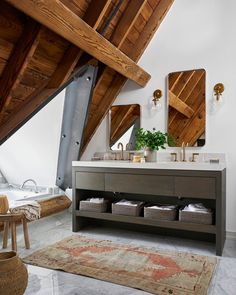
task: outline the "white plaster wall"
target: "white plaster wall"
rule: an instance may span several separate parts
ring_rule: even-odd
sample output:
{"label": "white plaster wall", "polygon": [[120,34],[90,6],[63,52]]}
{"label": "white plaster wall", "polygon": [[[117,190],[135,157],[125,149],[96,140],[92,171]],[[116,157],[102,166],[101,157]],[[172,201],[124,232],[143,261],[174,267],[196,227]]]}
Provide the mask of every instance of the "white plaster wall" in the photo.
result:
{"label": "white plaster wall", "polygon": [[[166,78],[169,72],[202,68],[206,69],[206,89],[207,111],[206,142],[205,147],[197,149],[203,152],[221,152],[226,153],[227,161],[227,230],[236,232],[236,183],[235,179],[236,169],[236,154],[235,149],[236,141],[233,128],[236,126],[236,59],[236,39],[234,38],[236,31],[236,20],[235,16],[236,6],[236,0],[175,0],[173,5],[167,16],[142,57],[139,64],[141,66],[151,74],[152,78],[145,88],[141,89],[131,82],[127,82],[124,88],[114,104],[121,104],[140,103],[142,112],[141,124],[143,128],[151,129],[154,127],[161,130],[166,130],[167,115],[166,104]],[[223,82],[225,86],[224,100],[212,113],[212,108],[213,86],[218,82]],[[157,113],[150,112],[149,107],[149,101],[151,100],[153,91],[158,88],[163,90],[163,108]],[[93,142],[94,149],[90,148],[90,154],[85,155],[89,158],[96,149],[96,143]],[[101,142],[101,137],[98,130],[97,137]]]}
{"label": "white plaster wall", "polygon": [[58,150],[60,137],[60,133],[65,91],[63,91],[43,109],[32,118],[0,147],[0,168],[10,183],[20,184],[25,180],[29,178],[35,179],[38,185],[55,186],[57,164]]}

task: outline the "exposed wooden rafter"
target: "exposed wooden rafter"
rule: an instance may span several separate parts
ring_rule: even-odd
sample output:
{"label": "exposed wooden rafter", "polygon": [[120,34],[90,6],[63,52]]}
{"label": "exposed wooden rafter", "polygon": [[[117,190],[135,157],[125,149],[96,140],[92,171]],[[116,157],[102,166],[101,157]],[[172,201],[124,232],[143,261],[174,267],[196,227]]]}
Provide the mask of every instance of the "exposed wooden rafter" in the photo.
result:
{"label": "exposed wooden rafter", "polygon": [[110,42],[119,48],[120,48],[130,31],[139,14],[146,3],[148,1],[144,0],[132,0],[129,6],[127,7],[125,12],[121,18],[111,38]]}
{"label": "exposed wooden rafter", "polygon": [[151,76],[141,68],[132,60],[99,34],[85,22],[68,9],[60,2],[55,0],[47,1],[40,0],[36,1],[32,0],[26,0],[22,1],[14,0],[6,0],[11,4],[28,15],[49,28],[73,44],[77,46],[121,74],[137,83],[141,86],[145,86]]}
{"label": "exposed wooden rafter", "polygon": [[[127,80],[127,79],[117,73],[116,73],[109,88],[103,96],[102,100],[96,107],[96,113],[91,108],[89,116],[93,120],[89,120],[85,129],[85,133],[83,145],[83,151],[84,151],[97,129],[109,110],[111,106]],[[125,52],[136,62],[142,54],[152,38],[174,1],[175,0],[159,0],[152,13],[149,19],[141,32],[135,46],[129,49],[130,51],[129,53]],[[92,103],[95,104],[97,95],[100,91],[100,87],[103,83],[103,80],[107,79],[107,76],[110,76],[110,72],[108,75],[108,68],[105,69],[98,82],[95,88],[93,99]],[[134,24],[134,20],[129,20],[129,27],[126,27],[126,30],[131,34],[132,34],[131,30]],[[126,50],[123,47],[125,39],[121,39],[119,44],[115,44],[122,50]],[[131,8],[128,6],[125,13],[134,16],[130,10]],[[119,37],[119,30],[117,34],[115,29],[112,37],[113,41],[116,37],[116,33]],[[137,14],[134,19],[137,20]],[[139,2],[139,6],[143,4]],[[116,26],[119,27],[119,24]],[[137,12],[139,11],[137,8]]]}
{"label": "exposed wooden rafter", "polygon": [[135,61],[139,60],[139,59],[145,50],[149,43],[152,38],[161,24],[166,15],[171,7],[174,1],[175,0],[159,0],[157,5],[155,7],[152,14],[148,20],[137,41],[135,44],[135,51],[131,48],[129,49],[130,53],[127,52],[131,59]]}
{"label": "exposed wooden rafter", "polygon": [[[58,93],[59,89],[69,81],[71,77],[81,66],[86,64],[94,54],[77,43],[80,42],[89,47],[94,50],[101,56],[93,59],[98,65],[98,80],[95,87],[92,102],[90,106],[88,123],[85,132],[84,148],[88,143],[127,80],[127,77],[108,66],[100,57],[106,58],[120,68],[129,75],[135,75],[136,79],[142,80],[141,84],[145,84],[146,73],[142,76],[143,70],[137,67],[136,63],[173,2],[173,0],[137,0],[127,1],[105,0],[52,0],[48,1],[42,0],[26,0],[22,1],[14,0],[1,0],[0,6],[0,78],[4,82],[0,88],[5,92],[9,88],[7,98],[0,103],[5,104],[0,113],[0,144],[17,130]],[[15,74],[16,81],[7,87],[3,79],[8,76],[3,73],[11,68],[11,81],[14,81],[14,73],[18,68],[10,66],[12,53],[17,57],[20,43],[28,29],[33,28],[26,22],[30,20],[25,8],[29,10],[31,17],[36,20],[40,17],[47,18],[47,23],[38,21],[40,27],[38,37],[32,45],[31,52],[25,60],[22,70]],[[131,68],[124,63],[124,58],[128,58],[131,63]],[[69,34],[71,39],[66,38],[65,34]],[[122,58],[115,63],[117,56]],[[103,34],[102,38],[98,33]]]}
{"label": "exposed wooden rafter", "polygon": [[11,94],[19,83],[21,77],[36,49],[37,48],[40,29],[40,25],[31,19],[29,19],[26,25],[21,37],[15,47],[10,57],[7,65],[4,70],[2,74],[2,78],[0,80],[0,113],[5,106],[7,107],[9,103],[11,98]]}
{"label": "exposed wooden rafter", "polygon": [[[41,83],[40,87],[35,90],[16,110],[16,112],[12,113],[9,118],[0,130],[0,143],[4,141],[6,137],[10,135],[30,117],[37,110],[54,94],[57,90],[60,87],[69,79],[79,59],[83,52],[82,50],[72,44],[71,44],[66,51],[51,78]],[[93,0],[90,4],[88,8],[84,17],[87,20],[88,24],[97,29],[100,23],[97,21],[102,19],[111,1],[112,0],[102,0],[101,2],[104,6],[100,5],[94,12],[94,5],[96,0]]]}
{"label": "exposed wooden rafter", "polygon": [[[58,68],[54,73],[54,75],[49,83],[48,88],[57,88],[59,87],[68,80],[71,74],[83,53],[83,50],[72,44],[71,44],[65,53],[62,59]],[[92,0],[86,12],[83,20],[95,30],[97,29],[107,9],[111,2],[111,0],[101,0],[94,10],[94,7],[96,0]]]}
{"label": "exposed wooden rafter", "polygon": [[[138,0],[133,0],[130,5],[126,8],[125,12],[121,18],[118,24],[111,37],[111,43],[112,43],[119,48],[122,46],[134,23],[143,7],[146,3],[146,1]],[[102,74],[101,74],[99,79],[96,85],[94,92],[95,93],[100,90],[99,89],[99,88],[103,82],[103,79],[107,79],[105,78],[110,75],[110,69],[109,67],[105,67]]]}

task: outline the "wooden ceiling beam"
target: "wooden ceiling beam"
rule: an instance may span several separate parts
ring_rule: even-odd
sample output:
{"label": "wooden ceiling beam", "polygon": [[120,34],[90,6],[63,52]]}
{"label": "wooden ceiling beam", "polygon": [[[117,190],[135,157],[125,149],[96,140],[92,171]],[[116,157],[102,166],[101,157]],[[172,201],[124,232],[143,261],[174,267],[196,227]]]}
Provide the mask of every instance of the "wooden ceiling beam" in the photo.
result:
{"label": "wooden ceiling beam", "polygon": [[142,31],[139,37],[138,41],[135,45],[135,50],[132,50],[131,54],[129,54],[130,58],[136,61],[140,58],[143,52],[144,52],[150,41],[161,24],[166,15],[171,7],[174,1],[175,0],[161,0],[155,8],[151,16],[146,25]]}
{"label": "wooden ceiling beam", "polygon": [[96,30],[97,30],[100,25],[102,22],[102,20],[108,8],[112,1],[113,0],[102,0],[96,1],[98,0],[92,0],[89,5],[88,9],[87,9],[83,18],[84,21]]}
{"label": "wooden ceiling beam", "polygon": [[[88,144],[92,138],[98,127],[108,112],[111,106],[127,80],[121,76],[117,73],[113,81],[111,87],[107,91],[104,96],[101,104],[99,104],[95,114],[90,114],[93,120],[89,120],[87,124],[85,129],[85,133],[82,150],[85,151]],[[145,50],[149,42],[160,25],[166,14],[170,8],[174,1],[175,0],[161,0],[155,8],[151,16],[140,35],[138,40],[129,56],[135,61],[137,61]],[[94,91],[94,95],[98,91],[100,86],[102,82],[103,76],[101,76],[96,85]],[[129,33],[135,22],[130,20],[129,19],[130,28],[126,28]],[[119,47],[122,51],[122,46],[124,42],[124,39],[121,39],[121,43]],[[114,42],[116,31],[116,29],[112,37]],[[136,17],[130,11],[130,16]],[[126,11],[128,14],[128,10],[130,5],[128,5]],[[107,67],[104,72],[104,76],[106,75]],[[116,26],[119,27],[119,24]],[[116,37],[119,38],[119,35]]]}
{"label": "wooden ceiling beam", "polygon": [[17,86],[20,82],[20,80],[27,66],[37,47],[39,41],[40,27],[41,27],[38,23],[31,19],[29,19],[25,25],[24,29],[21,36],[19,40],[16,44],[11,54],[6,67],[5,67],[0,80],[0,113],[4,107],[8,105],[10,101],[12,92]]}
{"label": "wooden ceiling beam", "polygon": [[82,50],[77,47],[73,45],[69,45],[69,46],[64,55],[62,59],[51,77],[48,85],[46,86],[49,88],[56,89],[60,87],[62,85],[68,80],[70,76],[81,56],[83,52]]}
{"label": "wooden ceiling beam", "polygon": [[[77,47],[71,44],[66,51],[63,57],[54,73],[50,79],[42,82],[41,86],[34,91],[18,108],[8,119],[5,123],[0,130],[0,144],[7,138],[8,134],[10,135],[13,133],[23,124],[31,117],[31,114],[36,112],[45,103],[47,99],[55,93],[57,89],[63,85],[70,77],[83,51]],[[89,25],[97,29],[108,7],[112,0],[100,0],[98,7],[95,11],[94,6],[97,0],[92,0],[87,10],[85,16],[84,16]]]}
{"label": "wooden ceiling beam", "polygon": [[[141,0],[133,0],[127,7],[124,12],[123,15],[118,23],[116,28],[112,34],[110,42],[119,48],[122,46],[134,23],[142,9],[146,3],[146,0],[145,1]],[[95,87],[94,92],[95,93],[100,86],[103,81],[104,77],[106,77],[106,75],[110,75],[110,71],[109,67],[105,67],[102,74],[101,74]]]}
{"label": "wooden ceiling beam", "polygon": [[88,53],[127,78],[132,80],[141,86],[145,86],[150,79],[150,75],[146,72],[133,61],[98,33],[85,22],[64,6],[61,2],[54,0],[46,1],[40,0],[36,1],[32,0],[26,0],[22,1],[14,0],[7,0],[7,2],[11,4],[28,15],[63,37],[70,42]]}
{"label": "wooden ceiling beam", "polygon": [[[49,83],[48,88],[58,88],[66,82],[69,78],[71,74],[83,53],[83,50],[72,44],[71,44],[65,53],[58,67],[54,73]],[[97,5],[97,0],[92,0],[86,12],[84,18],[85,22],[96,30],[98,27],[112,0],[100,0],[95,10],[94,7],[96,3]]]}
{"label": "wooden ceiling beam", "polygon": [[[85,149],[92,137],[102,120],[104,118],[113,102],[116,98],[118,94],[121,90],[127,79],[117,74],[112,84],[112,89],[107,91],[104,96],[101,104],[99,105],[95,115],[93,115],[93,120],[89,120],[85,128],[85,133],[82,150],[86,150]],[[128,5],[114,31],[111,38],[111,42],[115,44],[119,49],[123,45],[124,41],[134,24],[140,12],[146,3],[146,1],[134,0]],[[96,84],[94,91],[93,100],[96,95],[104,80],[106,76],[110,76],[110,71],[109,67],[105,67]],[[122,36],[125,35],[125,38]]]}
{"label": "wooden ceiling beam", "polygon": [[118,48],[120,48],[130,31],[133,25],[140,13],[147,1],[141,0],[132,0],[124,12],[114,32],[110,40],[110,42]]}

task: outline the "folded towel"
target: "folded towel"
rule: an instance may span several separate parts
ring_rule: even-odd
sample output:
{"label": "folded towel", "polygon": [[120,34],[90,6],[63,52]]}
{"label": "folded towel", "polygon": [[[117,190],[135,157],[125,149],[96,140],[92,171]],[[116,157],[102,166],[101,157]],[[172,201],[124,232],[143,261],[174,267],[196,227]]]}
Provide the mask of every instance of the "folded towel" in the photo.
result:
{"label": "folded towel", "polygon": [[156,206],[150,206],[148,207],[154,209],[169,210],[174,210],[178,207],[175,205],[158,205],[160,206],[154,205]]}
{"label": "folded towel", "polygon": [[12,213],[17,214],[21,213],[24,214],[27,220],[32,221],[40,218],[41,211],[41,207],[39,203],[35,201],[10,201],[9,208],[10,206],[9,211]]}
{"label": "folded towel", "polygon": [[104,198],[91,198],[86,200],[87,201],[89,201],[91,203],[104,203]]}
{"label": "folded towel", "polygon": [[196,212],[206,213],[211,212],[211,209],[206,208],[202,203],[197,203],[195,204],[190,204],[184,207],[183,211],[187,211]]}
{"label": "folded towel", "polygon": [[139,206],[143,204],[144,204],[144,202],[136,201],[131,201],[123,199],[121,200],[115,204],[122,205],[126,205],[135,206]]}

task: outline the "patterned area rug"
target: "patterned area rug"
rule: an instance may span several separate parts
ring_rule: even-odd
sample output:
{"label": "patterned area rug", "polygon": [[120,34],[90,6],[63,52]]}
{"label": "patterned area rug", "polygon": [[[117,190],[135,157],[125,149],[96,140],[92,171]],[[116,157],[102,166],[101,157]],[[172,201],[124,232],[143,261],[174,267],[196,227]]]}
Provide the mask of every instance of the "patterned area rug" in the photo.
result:
{"label": "patterned area rug", "polygon": [[109,241],[101,241],[81,236],[72,236],[55,244],[38,251],[22,260],[26,263],[52,269],[62,270],[66,272],[87,276],[106,281],[143,290],[151,293],[160,295],[164,294],[173,295],[199,295],[206,294],[217,262],[217,258],[186,253],[161,251],[157,251],[153,249],[138,247],[123,244],[119,244]]}

